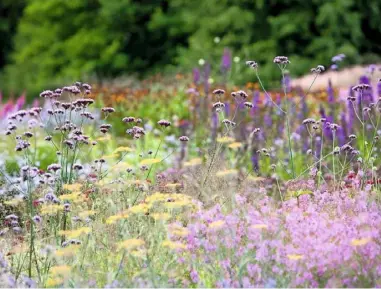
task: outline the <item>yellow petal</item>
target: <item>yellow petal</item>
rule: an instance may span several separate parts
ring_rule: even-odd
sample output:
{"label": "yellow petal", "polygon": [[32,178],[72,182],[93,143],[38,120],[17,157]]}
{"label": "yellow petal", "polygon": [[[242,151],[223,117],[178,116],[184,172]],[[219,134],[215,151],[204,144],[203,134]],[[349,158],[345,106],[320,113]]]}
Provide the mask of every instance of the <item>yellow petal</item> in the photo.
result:
{"label": "yellow petal", "polygon": [[295,254],[289,254],[287,255],[288,259],[293,260],[299,260],[304,258],[304,257],[303,255]]}
{"label": "yellow petal", "polygon": [[352,239],[351,244],[353,246],[362,246],[366,244],[371,241],[371,238],[363,238],[359,239]]}
{"label": "yellow petal", "polygon": [[135,151],[134,149],[127,147],[125,147],[121,146],[123,147],[118,147],[114,152],[114,153],[123,152],[131,152]]}
{"label": "yellow petal", "polygon": [[233,149],[240,148],[242,145],[242,143],[238,142],[234,142],[230,144],[229,143],[228,147]]}
{"label": "yellow petal", "polygon": [[235,141],[235,139],[231,137],[223,136],[225,137],[218,137],[216,141],[220,143],[231,143]]}
{"label": "yellow petal", "polygon": [[140,162],[140,165],[146,165],[155,164],[161,162],[161,160],[156,158],[151,158],[153,159],[145,159]]}

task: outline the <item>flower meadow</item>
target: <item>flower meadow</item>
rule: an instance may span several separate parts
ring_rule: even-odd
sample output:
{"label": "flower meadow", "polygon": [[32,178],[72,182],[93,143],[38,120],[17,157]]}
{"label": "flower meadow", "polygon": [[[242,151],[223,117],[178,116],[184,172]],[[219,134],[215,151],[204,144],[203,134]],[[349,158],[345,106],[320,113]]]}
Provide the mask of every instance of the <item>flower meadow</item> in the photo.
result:
{"label": "flower meadow", "polygon": [[[280,88],[269,90],[260,76],[261,68],[256,61],[246,61],[246,68],[253,74],[253,82],[244,87],[210,81],[210,66],[206,63],[193,71],[193,79],[183,76],[176,76],[176,84],[150,80],[139,87],[121,88],[94,87],[87,83],[77,82],[72,85],[41,92],[39,100],[28,106],[23,95],[15,102],[9,101],[0,108],[1,145],[0,166],[0,287],[88,287],[92,288],[153,287],[381,287],[381,264],[380,149],[381,83],[377,78],[380,69],[373,65],[356,84],[344,91],[336,89],[329,82],[326,91],[313,92],[313,82],[307,91],[292,86],[289,71],[293,65],[286,56],[276,56],[273,61],[281,80]],[[316,80],[327,68],[318,65],[310,70]],[[345,56],[339,55],[332,58],[334,70]]]}

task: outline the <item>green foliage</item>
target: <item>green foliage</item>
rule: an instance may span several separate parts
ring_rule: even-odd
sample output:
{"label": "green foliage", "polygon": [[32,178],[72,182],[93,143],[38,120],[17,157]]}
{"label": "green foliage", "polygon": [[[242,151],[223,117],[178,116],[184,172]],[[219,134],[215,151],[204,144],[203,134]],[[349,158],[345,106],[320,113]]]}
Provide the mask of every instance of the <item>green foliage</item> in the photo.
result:
{"label": "green foliage", "polygon": [[[274,80],[277,72],[271,62],[273,55],[287,55],[293,63],[293,73],[300,75],[318,64],[329,65],[332,56],[339,53],[346,53],[349,64],[378,61],[381,48],[378,44],[381,33],[381,29],[377,20],[381,16],[379,0],[365,0],[360,2],[355,0],[315,0],[311,1],[295,0],[252,1],[246,0],[210,0],[206,1],[166,0],[155,1],[119,0],[31,0],[25,1],[19,0],[14,2],[5,1],[0,4],[0,12],[25,6],[21,19],[18,12],[0,20],[0,34],[4,40],[12,34],[15,21],[19,20],[17,32],[14,37],[14,50],[9,58],[10,40],[2,43],[9,65],[3,69],[2,83],[7,90],[19,91],[25,88],[36,94],[43,88],[90,77],[101,79],[126,74],[142,74],[166,71],[179,72],[189,72],[201,58],[213,64],[214,73],[219,71],[223,47],[229,47],[233,52],[233,56],[239,56],[241,66],[244,60],[253,59],[261,64],[261,74]],[[238,73],[231,73],[230,77],[237,83],[249,80],[252,76],[247,69]],[[214,42],[215,36],[221,40],[218,44]]]}

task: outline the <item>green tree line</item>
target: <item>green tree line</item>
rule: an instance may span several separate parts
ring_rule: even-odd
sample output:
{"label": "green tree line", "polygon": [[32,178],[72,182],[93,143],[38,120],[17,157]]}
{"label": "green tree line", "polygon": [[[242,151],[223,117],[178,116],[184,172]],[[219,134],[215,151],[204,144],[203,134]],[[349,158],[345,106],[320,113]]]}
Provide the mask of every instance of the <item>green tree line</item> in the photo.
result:
{"label": "green tree line", "polygon": [[[287,55],[291,60],[293,74],[300,75],[318,64],[329,65],[331,57],[339,53],[346,54],[348,63],[369,63],[377,61],[381,54],[381,26],[379,22],[381,15],[381,0],[209,0],[199,1],[177,0],[1,0],[0,5],[0,32],[1,40],[0,71],[0,90],[16,92],[25,89],[32,93],[64,82],[91,77],[100,80],[126,74],[144,75],[160,72],[190,72],[200,58],[213,63],[221,59],[223,48],[227,47],[242,60],[253,59],[260,63],[263,74],[271,78],[273,74],[272,57],[276,55]],[[234,76],[238,82],[247,80],[248,75],[244,73]],[[218,44],[214,41],[216,36],[220,40]]]}

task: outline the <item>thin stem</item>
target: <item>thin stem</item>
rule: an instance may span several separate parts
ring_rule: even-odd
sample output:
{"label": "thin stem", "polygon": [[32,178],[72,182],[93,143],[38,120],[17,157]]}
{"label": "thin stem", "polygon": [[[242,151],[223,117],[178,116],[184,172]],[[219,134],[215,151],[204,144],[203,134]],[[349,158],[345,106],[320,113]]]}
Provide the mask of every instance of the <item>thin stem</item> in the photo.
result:
{"label": "thin stem", "polygon": [[265,94],[268,98],[279,110],[285,114],[286,114],[286,111],[285,111],[273,101],[273,100],[264,87],[264,86],[259,76],[258,71],[256,68],[255,72],[256,70],[256,75],[262,89],[265,93]]}
{"label": "thin stem", "polygon": [[333,155],[332,159],[333,171],[334,185],[335,187],[336,181],[335,166],[335,130],[333,130],[332,133],[333,133],[333,137],[332,148]]}

